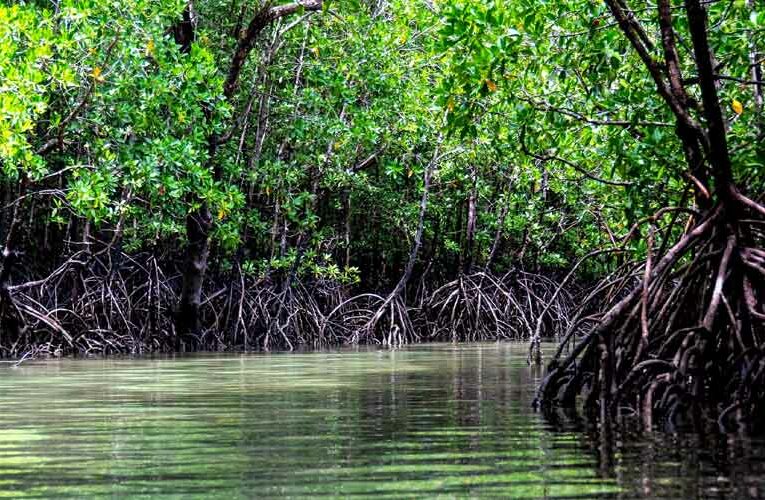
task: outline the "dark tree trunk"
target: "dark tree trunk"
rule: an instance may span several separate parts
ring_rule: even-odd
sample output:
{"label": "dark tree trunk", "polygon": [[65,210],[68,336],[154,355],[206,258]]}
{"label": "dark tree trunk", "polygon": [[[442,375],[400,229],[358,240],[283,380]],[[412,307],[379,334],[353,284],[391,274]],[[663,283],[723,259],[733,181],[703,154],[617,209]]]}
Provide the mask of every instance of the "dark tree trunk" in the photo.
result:
{"label": "dark tree trunk", "polygon": [[11,275],[19,259],[20,254],[17,248],[19,242],[22,223],[21,205],[23,204],[28,184],[28,178],[24,175],[19,184],[18,197],[14,204],[11,219],[6,234],[2,255],[2,263],[0,267],[0,335],[9,335],[14,339],[18,338],[23,328],[23,321],[15,307],[9,290]]}
{"label": "dark tree trunk", "polygon": [[172,30],[175,42],[180,46],[180,51],[185,54],[190,52],[191,46],[195,40],[196,35],[195,30],[196,20],[192,2],[189,1],[182,15],[182,20],[173,26]]}
{"label": "dark tree trunk", "polygon": [[709,151],[708,156],[715,182],[716,191],[723,203],[732,206],[733,193],[734,189],[729,152],[726,134],[726,127],[717,92],[712,56],[707,35],[707,18],[705,8],[698,0],[686,0],[685,4],[698,72],[705,115],[707,122],[707,133],[709,144]]}
{"label": "dark tree trunk", "polygon": [[207,206],[203,205],[199,210],[187,216],[186,225],[188,244],[183,272],[183,284],[178,307],[176,321],[176,327],[178,336],[176,340],[176,347],[178,347],[182,336],[198,333],[200,329],[199,316],[202,289],[209,252],[209,232],[212,226],[212,218]]}

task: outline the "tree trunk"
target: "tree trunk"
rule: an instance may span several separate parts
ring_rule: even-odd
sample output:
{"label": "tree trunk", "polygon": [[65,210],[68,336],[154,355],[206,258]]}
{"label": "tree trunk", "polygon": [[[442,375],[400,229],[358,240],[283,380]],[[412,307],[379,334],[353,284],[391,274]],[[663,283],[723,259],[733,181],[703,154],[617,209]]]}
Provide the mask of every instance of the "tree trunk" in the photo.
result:
{"label": "tree trunk", "polygon": [[176,327],[178,336],[176,340],[176,347],[180,347],[181,337],[191,334],[200,333],[199,313],[202,289],[209,252],[209,232],[212,226],[212,218],[207,206],[203,205],[199,210],[187,216],[186,225],[188,244],[183,273],[183,284],[176,317]]}
{"label": "tree trunk", "polygon": [[726,127],[717,92],[713,62],[707,35],[707,19],[705,7],[697,0],[685,0],[688,20],[698,72],[705,117],[707,121],[707,132],[710,150],[708,156],[715,182],[717,193],[724,204],[732,205],[733,191],[733,182],[729,152],[726,134]]}
{"label": "tree trunk", "polygon": [[439,156],[439,148],[437,146],[433,156],[433,160],[426,165],[424,173],[424,179],[423,191],[420,202],[420,207],[418,219],[418,224],[414,240],[405,269],[391,296],[402,295],[411,277],[412,273],[417,260],[417,256],[421,247],[424,230],[424,223],[427,210],[428,199],[433,170],[438,162]]}
{"label": "tree trunk", "polygon": [[21,207],[28,185],[28,178],[23,173],[19,186],[18,197],[14,204],[11,218],[6,235],[2,256],[2,263],[0,267],[0,334],[10,335],[14,339],[18,338],[23,328],[23,320],[19,315],[9,291],[11,274],[18,261],[19,253],[17,249],[22,221]]}
{"label": "tree trunk", "polygon": [[455,259],[457,267],[455,268],[459,271],[455,274],[459,275],[464,267],[464,254],[462,250],[464,247],[463,238],[464,234],[463,229],[463,217],[465,202],[462,200],[457,208],[457,218],[453,233],[456,237],[458,248]]}
{"label": "tree trunk", "polygon": [[344,260],[344,265],[346,269],[350,266],[351,248],[351,233],[352,211],[351,193],[350,188],[344,192],[345,202],[345,211],[344,234],[345,253]]}
{"label": "tree trunk", "polygon": [[[183,272],[183,284],[176,315],[176,333],[183,335],[193,332],[198,332],[200,328],[199,311],[202,290],[209,252],[209,234],[212,227],[212,218],[207,205],[203,204],[200,209],[189,214],[186,219],[188,246]],[[230,64],[224,87],[224,97],[231,102],[238,87],[240,74],[249,55],[260,33],[273,22],[283,17],[304,11],[321,11],[323,0],[303,0],[305,1],[275,6],[266,5],[258,10],[245,30],[240,33]],[[196,20],[191,2],[189,2],[178,30],[183,35],[177,38],[182,50],[190,50],[189,39],[193,40],[194,25]],[[213,168],[215,180],[220,180],[221,172],[215,162],[215,156],[219,145],[229,139],[213,134],[208,138],[209,150],[209,161]]]}
{"label": "tree trunk", "polygon": [[504,202],[501,206],[497,215],[497,227],[491,248],[484,267],[484,272],[486,273],[490,272],[493,263],[502,240],[504,227],[505,219],[509,210],[509,204]]}
{"label": "tree trunk", "polygon": [[[756,39],[753,37],[750,41],[750,45],[749,58],[751,70],[751,75],[752,81],[757,82],[754,85],[755,107],[758,112],[762,112],[765,101],[765,86],[763,83],[762,59],[761,61],[762,54],[758,52],[757,48]],[[753,11],[756,7],[755,0],[747,0],[747,4]]]}
{"label": "tree trunk", "polygon": [[472,185],[468,201],[466,230],[465,235],[465,255],[463,265],[462,272],[468,274],[473,266],[474,254],[474,244],[477,222],[477,188],[478,168],[473,165],[471,175],[471,181]]}

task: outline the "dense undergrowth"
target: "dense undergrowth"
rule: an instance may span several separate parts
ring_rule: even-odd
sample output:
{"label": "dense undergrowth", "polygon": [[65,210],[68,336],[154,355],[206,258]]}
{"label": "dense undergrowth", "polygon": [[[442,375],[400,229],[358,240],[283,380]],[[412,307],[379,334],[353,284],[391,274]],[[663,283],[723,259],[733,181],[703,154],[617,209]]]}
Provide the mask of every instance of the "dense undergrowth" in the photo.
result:
{"label": "dense undergrowth", "polygon": [[352,287],[326,278],[305,279],[282,273],[261,277],[249,275],[238,266],[230,272],[212,276],[205,282],[200,311],[202,328],[196,333],[179,334],[175,329],[176,306],[181,285],[181,274],[166,267],[150,254],[122,255],[79,252],[45,278],[10,287],[14,309],[5,312],[6,321],[17,321],[22,327],[16,337],[8,334],[16,325],[7,326],[0,340],[0,354],[5,357],[26,358],[37,356],[132,354],[192,351],[287,350],[356,344],[400,345],[413,342],[446,341],[524,340],[531,339],[538,316],[545,313],[543,335],[551,337],[566,329],[575,298],[547,277],[518,270],[497,276],[482,271],[463,275],[439,287],[422,280],[413,292],[396,298],[396,305],[386,304],[386,295],[359,292]]}

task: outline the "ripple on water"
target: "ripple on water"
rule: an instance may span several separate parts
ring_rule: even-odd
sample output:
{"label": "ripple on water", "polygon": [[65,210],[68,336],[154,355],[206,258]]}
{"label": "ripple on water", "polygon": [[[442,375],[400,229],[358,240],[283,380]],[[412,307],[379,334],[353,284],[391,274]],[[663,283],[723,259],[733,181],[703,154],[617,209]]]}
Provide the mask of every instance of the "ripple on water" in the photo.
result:
{"label": "ripple on water", "polygon": [[391,351],[374,350],[261,355],[200,355],[160,359],[112,360],[59,360],[0,371],[0,497],[70,497],[124,495],[154,497],[373,496],[381,498],[493,496],[507,498],[668,498],[757,496],[762,490],[765,465],[762,443],[727,439],[707,441],[654,434],[624,439],[604,450],[596,435],[555,429],[529,408],[540,372],[525,366],[526,346],[509,344],[436,344]]}

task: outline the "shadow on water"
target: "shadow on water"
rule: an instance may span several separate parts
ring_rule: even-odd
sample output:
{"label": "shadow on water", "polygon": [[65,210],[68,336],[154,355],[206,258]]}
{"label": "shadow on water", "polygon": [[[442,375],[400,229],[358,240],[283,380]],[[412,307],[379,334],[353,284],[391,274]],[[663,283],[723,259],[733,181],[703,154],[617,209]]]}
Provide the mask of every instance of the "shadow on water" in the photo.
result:
{"label": "shadow on water", "polygon": [[0,385],[0,496],[35,497],[133,494],[160,497],[343,496],[405,497],[422,496],[490,496],[520,498],[757,498],[765,492],[765,443],[736,436],[671,435],[656,433],[621,433],[608,440],[581,421],[569,419],[553,424],[531,410],[531,399],[542,372],[525,364],[526,347],[518,344],[415,345],[398,351],[365,350],[292,354],[228,355],[200,355],[170,359],[134,360],[66,360],[2,369]]}

